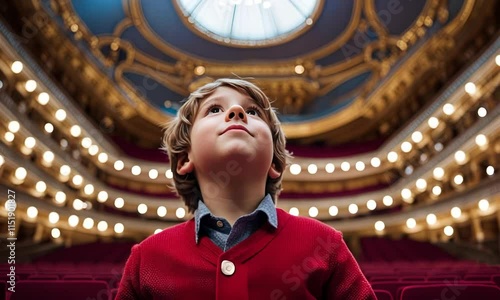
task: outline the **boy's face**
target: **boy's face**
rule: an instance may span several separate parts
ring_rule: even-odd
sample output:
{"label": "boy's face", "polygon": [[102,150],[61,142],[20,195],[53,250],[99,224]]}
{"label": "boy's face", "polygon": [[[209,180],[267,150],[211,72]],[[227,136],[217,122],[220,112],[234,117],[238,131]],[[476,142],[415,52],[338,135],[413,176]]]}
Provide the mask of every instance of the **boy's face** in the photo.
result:
{"label": "boy's face", "polygon": [[[251,175],[257,178],[270,176],[276,178],[276,172],[272,166],[273,152],[273,142],[272,135],[265,112],[249,95],[241,93],[233,88],[223,86],[217,88],[214,92],[201,102],[191,130],[191,148],[188,154],[188,163],[196,173],[213,174],[221,170],[235,176],[239,174],[231,174],[231,172],[245,172],[245,175]],[[178,165],[178,173],[189,173],[180,170]]]}

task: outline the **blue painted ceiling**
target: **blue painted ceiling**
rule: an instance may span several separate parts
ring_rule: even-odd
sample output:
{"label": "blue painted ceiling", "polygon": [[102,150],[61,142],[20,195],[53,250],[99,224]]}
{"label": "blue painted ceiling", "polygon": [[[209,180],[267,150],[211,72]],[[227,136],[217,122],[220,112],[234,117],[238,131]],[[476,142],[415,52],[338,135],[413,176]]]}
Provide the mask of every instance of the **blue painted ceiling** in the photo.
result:
{"label": "blue painted ceiling", "polygon": [[[186,75],[179,71],[179,67],[187,64],[227,66],[228,70],[241,64],[258,67],[275,64],[292,64],[311,61],[314,70],[338,69],[342,80],[332,80],[334,73],[323,78],[307,74],[294,76],[309,82],[317,82],[320,90],[309,103],[293,114],[280,114],[283,122],[305,122],[333,114],[351,105],[368,84],[373,90],[381,79],[389,79],[392,73],[387,71],[388,78],[375,77],[376,70],[368,66],[359,68],[366,60],[363,56],[367,47],[380,41],[380,37],[373,23],[373,15],[385,29],[389,38],[399,39],[413,26],[422,20],[429,1],[395,0],[373,0],[363,1],[323,0],[322,10],[310,29],[285,43],[266,47],[235,47],[210,40],[188,28],[172,1],[148,0],[73,0],[69,1],[76,23],[97,46],[82,42],[75,38],[62,17],[52,10],[49,0],[43,0],[43,8],[59,21],[61,27],[94,62],[97,68],[106,72],[115,83],[117,89],[124,89],[124,85],[132,87],[143,101],[147,101],[158,110],[168,115],[174,115],[182,99],[189,95],[189,84],[199,79],[196,75]],[[415,43],[414,48],[396,53],[373,52],[370,60],[381,61],[392,55],[398,57],[393,67],[416,51],[421,43]],[[457,16],[465,0],[448,0],[448,23]],[[446,23],[435,22],[421,39],[425,41]],[[111,50],[117,40],[119,44],[118,50]],[[355,66],[363,71],[350,72]],[[110,60],[114,51],[118,53]],[[279,78],[279,74],[269,76]],[[255,74],[256,79],[261,75]]]}

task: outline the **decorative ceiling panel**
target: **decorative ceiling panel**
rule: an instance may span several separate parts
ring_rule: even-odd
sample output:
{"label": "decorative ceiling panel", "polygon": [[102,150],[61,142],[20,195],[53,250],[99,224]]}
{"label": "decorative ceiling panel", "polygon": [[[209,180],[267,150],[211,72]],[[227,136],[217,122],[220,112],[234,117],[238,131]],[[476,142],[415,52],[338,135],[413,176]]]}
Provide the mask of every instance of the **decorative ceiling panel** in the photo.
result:
{"label": "decorative ceiling panel", "polygon": [[[426,1],[395,0],[387,1],[321,1],[316,18],[308,30],[283,43],[266,47],[249,45],[236,47],[213,40],[195,32],[174,1],[128,0],[97,1],[69,0],[58,1],[57,10],[50,0],[42,0],[42,6],[57,22],[75,44],[95,63],[94,68],[107,74],[124,98],[123,103],[138,103],[129,108],[153,124],[163,123],[176,113],[181,101],[195,88],[218,77],[239,76],[253,78],[275,102],[287,134],[291,138],[317,135],[331,132],[359,119],[376,126],[377,120],[365,117],[376,111],[382,100],[387,103],[405,101],[399,97],[371,97],[378,88],[393,89],[402,81],[420,74],[407,66],[422,52],[434,51],[433,40],[451,25],[458,34],[469,17],[474,0]],[[411,87],[407,87],[405,94],[411,93]]]}

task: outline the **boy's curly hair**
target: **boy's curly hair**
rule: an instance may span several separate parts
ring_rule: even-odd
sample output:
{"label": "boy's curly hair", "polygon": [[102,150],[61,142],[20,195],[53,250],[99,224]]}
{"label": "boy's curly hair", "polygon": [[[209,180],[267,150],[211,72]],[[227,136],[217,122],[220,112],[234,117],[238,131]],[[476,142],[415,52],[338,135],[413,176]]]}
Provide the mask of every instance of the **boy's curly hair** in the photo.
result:
{"label": "boy's curly hair", "polygon": [[239,79],[222,78],[201,87],[191,93],[179,110],[176,118],[175,118],[164,127],[165,132],[161,149],[167,152],[170,161],[174,184],[173,189],[183,200],[188,208],[189,212],[194,212],[198,206],[198,200],[202,199],[201,192],[196,178],[194,174],[181,175],[177,173],[177,165],[180,158],[186,156],[191,147],[190,132],[195,118],[198,112],[201,100],[205,99],[219,87],[223,86],[232,88],[251,97],[257,105],[261,107],[266,115],[273,139],[273,143],[274,151],[272,163],[274,163],[276,170],[282,174],[276,179],[268,177],[266,183],[266,193],[270,194],[275,203],[277,196],[281,190],[281,185],[282,177],[291,157],[290,153],[286,149],[286,140],[279,121],[273,108],[268,98],[261,89],[254,84],[245,80]]}

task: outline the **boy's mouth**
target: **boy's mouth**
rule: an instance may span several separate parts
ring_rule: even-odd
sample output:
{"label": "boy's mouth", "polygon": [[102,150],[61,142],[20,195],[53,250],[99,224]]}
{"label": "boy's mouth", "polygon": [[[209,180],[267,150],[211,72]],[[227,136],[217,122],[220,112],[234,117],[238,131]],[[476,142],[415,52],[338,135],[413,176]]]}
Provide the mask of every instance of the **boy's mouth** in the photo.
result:
{"label": "boy's mouth", "polygon": [[231,125],[227,127],[221,134],[223,134],[227,132],[227,131],[234,130],[241,130],[245,131],[249,134],[252,135],[245,126],[239,125]]}

